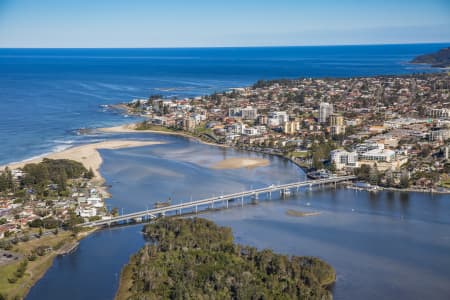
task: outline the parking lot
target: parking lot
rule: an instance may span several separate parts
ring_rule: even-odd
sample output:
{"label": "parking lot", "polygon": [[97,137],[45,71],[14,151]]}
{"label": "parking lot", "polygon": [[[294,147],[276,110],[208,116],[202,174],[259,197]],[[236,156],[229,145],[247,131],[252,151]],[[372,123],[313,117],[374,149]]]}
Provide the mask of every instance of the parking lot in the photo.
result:
{"label": "parking lot", "polygon": [[0,267],[16,261],[20,260],[21,256],[19,254],[7,251],[1,250],[0,251]]}

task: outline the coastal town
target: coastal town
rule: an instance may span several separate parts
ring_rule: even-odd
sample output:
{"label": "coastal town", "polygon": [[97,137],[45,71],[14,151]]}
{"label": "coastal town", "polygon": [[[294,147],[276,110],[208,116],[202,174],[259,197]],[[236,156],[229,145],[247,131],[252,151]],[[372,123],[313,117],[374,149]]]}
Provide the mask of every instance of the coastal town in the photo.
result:
{"label": "coastal town", "polygon": [[449,141],[450,137],[450,107],[449,88],[450,76],[446,73],[348,78],[336,78],[258,81],[252,87],[231,89],[225,92],[185,99],[168,99],[154,95],[146,99],[135,99],[124,105],[128,114],[145,116],[146,120],[134,126],[133,130],[149,130],[169,132],[178,132],[199,138],[203,141],[253,151],[284,156],[310,172],[310,177],[323,177],[332,174],[342,175],[355,174],[361,181],[355,187],[375,189],[380,188],[403,189],[432,192],[448,192],[450,185]]}
{"label": "coastal town", "polygon": [[[251,87],[231,89],[227,91],[193,98],[168,99],[154,94],[146,99],[136,99],[121,105],[127,113],[145,117],[145,121],[132,125],[132,131],[152,131],[182,134],[195,137],[205,142],[286,157],[305,169],[311,178],[321,178],[337,175],[357,175],[360,180],[353,187],[375,190],[379,188],[406,189],[430,192],[448,192],[450,187],[450,166],[449,155],[450,121],[449,75],[445,73],[435,73],[400,76],[389,76],[346,78],[336,78],[258,81]],[[109,218],[118,211],[105,210],[102,195],[89,179],[72,179],[70,186],[60,180],[68,175],[62,175],[54,180],[61,182],[46,181],[45,196],[39,196],[30,184],[28,171],[32,167],[22,166],[14,169],[6,169],[1,173],[0,186],[2,192],[0,200],[0,238],[13,237],[32,228],[45,228],[50,224],[63,224],[75,216],[79,222]],[[64,184],[64,196],[58,190]]]}
{"label": "coastal town", "polygon": [[[155,132],[187,136],[206,143],[285,157],[304,169],[310,177],[315,179],[356,174],[358,181],[346,187],[374,191],[388,189],[438,193],[448,193],[450,189],[450,163],[449,158],[450,120],[449,75],[445,73],[397,76],[315,79],[311,78],[259,81],[250,87],[231,89],[223,92],[192,98],[166,98],[156,95],[111,106],[123,108],[127,114],[145,118],[142,122],[98,130],[104,132]],[[94,147],[88,151],[83,146],[39,160],[7,167],[0,171],[0,248],[6,262],[16,259],[17,246],[35,240],[36,247],[21,251],[33,264],[38,252],[43,257],[48,253],[56,254],[61,247],[70,249],[81,229],[77,224],[99,220],[107,220],[120,213],[117,208],[106,208],[104,199],[107,195],[98,170],[102,160],[96,149],[147,145],[155,142],[110,141]],[[45,237],[56,241],[58,237],[73,237],[51,247]],[[12,276],[9,287],[14,287],[21,278]],[[7,252],[15,248],[16,252]]]}

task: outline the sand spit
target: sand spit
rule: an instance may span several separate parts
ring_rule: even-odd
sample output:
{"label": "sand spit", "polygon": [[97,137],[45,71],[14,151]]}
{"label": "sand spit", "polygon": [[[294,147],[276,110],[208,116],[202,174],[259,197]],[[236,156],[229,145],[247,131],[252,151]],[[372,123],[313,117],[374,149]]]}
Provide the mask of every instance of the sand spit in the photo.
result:
{"label": "sand spit", "polygon": [[290,209],[286,211],[286,213],[287,215],[297,217],[301,217],[316,216],[322,214],[319,212],[306,212],[298,211]]}
{"label": "sand spit", "polygon": [[0,169],[4,169],[7,165],[11,169],[15,169],[20,168],[29,163],[40,163],[44,158],[55,159],[68,159],[80,162],[88,169],[92,168],[96,177],[103,180],[100,174],[99,169],[103,161],[101,156],[97,150],[102,149],[116,149],[136,147],[146,146],[150,145],[161,144],[161,142],[147,141],[119,140],[112,140],[96,143],[88,144],[71,148],[60,152],[57,152],[41,157],[35,159],[22,161],[17,163],[13,163],[0,167]]}
{"label": "sand spit", "polygon": [[226,145],[208,142],[204,141],[198,137],[189,134],[182,131],[176,131],[172,132],[168,130],[154,130],[150,129],[142,130],[137,130],[136,127],[139,124],[125,124],[123,125],[96,129],[101,132],[108,133],[150,133],[166,135],[171,135],[180,136],[195,140],[199,142],[204,144],[219,147],[228,148],[231,146]]}
{"label": "sand spit", "polygon": [[257,158],[230,158],[221,161],[211,166],[212,169],[232,169],[247,168],[251,168],[267,166],[270,164],[269,160],[265,159]]}
{"label": "sand spit", "polygon": [[99,131],[109,133],[134,133],[145,132],[148,130],[136,130],[136,124],[123,124],[125,125],[121,125],[112,127],[98,128]]}

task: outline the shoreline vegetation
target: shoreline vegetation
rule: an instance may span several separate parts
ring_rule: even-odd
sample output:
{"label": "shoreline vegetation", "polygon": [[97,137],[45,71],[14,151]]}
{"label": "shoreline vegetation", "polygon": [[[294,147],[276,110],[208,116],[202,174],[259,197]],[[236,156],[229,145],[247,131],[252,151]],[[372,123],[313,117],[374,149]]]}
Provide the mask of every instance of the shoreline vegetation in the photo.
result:
{"label": "shoreline vegetation", "polygon": [[103,149],[119,149],[137,147],[154,145],[163,143],[164,142],[145,141],[123,140],[110,140],[101,142],[72,147],[59,152],[55,152],[36,158],[8,164],[0,166],[0,170],[4,170],[7,166],[10,169],[22,168],[27,164],[38,163],[42,162],[44,158],[53,159],[67,159],[79,162],[84,165],[88,169],[92,169],[95,177],[99,184],[104,183],[104,178],[100,175],[99,169],[103,161],[103,160],[98,150]]}
{"label": "shoreline vegetation", "polygon": [[328,287],[334,283],[336,278],[335,270],[327,263],[315,257],[280,255],[268,249],[259,250],[253,247],[236,244],[230,228],[217,226],[214,222],[199,218],[191,219],[163,219],[144,227],[143,232],[149,243],[131,257],[130,262],[122,270],[118,289],[115,299],[119,300],[130,299],[209,299],[213,295],[219,299],[333,299]]}
{"label": "shoreline vegetation", "polygon": [[[25,297],[33,285],[42,278],[47,271],[52,265],[55,257],[69,253],[75,250],[80,240],[92,233],[96,231],[96,229],[78,232],[73,232],[70,230],[60,230],[56,229],[45,232],[39,231],[30,239],[29,235],[14,238],[9,243],[10,251],[21,255],[22,259],[1,266],[0,271],[0,299],[7,297],[22,299]],[[124,140],[113,140],[103,142],[89,144],[70,148],[60,152],[56,152],[37,158],[1,166],[0,170],[23,168],[27,165],[42,163],[45,159],[56,160],[66,160],[80,163],[87,169],[92,170],[94,176],[90,181],[101,193],[106,198],[110,197],[106,187],[104,186],[105,180],[100,174],[99,169],[103,161],[98,149],[118,149],[163,144],[159,142]]]}
{"label": "shoreline vegetation", "polygon": [[450,68],[450,47],[446,47],[448,48],[443,48],[433,53],[426,54],[420,55],[414,58],[411,62],[411,63],[416,64],[424,64],[431,65],[431,67],[438,68],[446,68],[446,69]]}
{"label": "shoreline vegetation", "polygon": [[77,248],[79,241],[98,229],[89,229],[91,230],[81,232],[75,235],[69,231],[55,232],[24,242],[19,242],[12,247],[9,251],[19,254],[22,259],[1,266],[0,271],[0,299],[24,299],[27,295],[32,287],[41,279],[52,265],[55,258],[61,255],[65,255],[73,251]]}

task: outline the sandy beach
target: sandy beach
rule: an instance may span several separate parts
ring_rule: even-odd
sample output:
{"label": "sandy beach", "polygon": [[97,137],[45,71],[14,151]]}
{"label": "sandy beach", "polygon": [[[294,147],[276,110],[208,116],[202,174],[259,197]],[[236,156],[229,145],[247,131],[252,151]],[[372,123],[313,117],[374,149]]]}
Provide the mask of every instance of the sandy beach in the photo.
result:
{"label": "sandy beach", "polygon": [[109,133],[129,133],[148,132],[152,132],[154,131],[146,130],[139,130],[139,131],[134,128],[136,128],[136,124],[123,124],[125,125],[121,125],[112,127],[98,128],[99,131]]}
{"label": "sandy beach", "polygon": [[230,169],[247,168],[251,168],[267,166],[270,164],[269,160],[265,159],[257,158],[230,158],[221,161],[211,166],[212,169]]}
{"label": "sandy beach", "polygon": [[[172,135],[176,135],[194,139],[204,144],[222,147],[228,147],[230,146],[211,143],[205,142],[198,138],[182,132],[174,132],[151,130],[135,130],[137,124],[125,124],[119,126],[102,128],[97,129],[102,132],[109,133],[152,133]],[[218,162],[211,166],[212,169],[229,169],[250,168],[266,166],[270,164],[269,160],[265,159],[257,158],[231,158]]]}
{"label": "sandy beach", "polygon": [[99,171],[99,169],[103,161],[101,156],[97,150],[102,149],[116,149],[136,147],[160,144],[162,142],[146,141],[118,140],[111,140],[102,142],[89,144],[71,148],[60,152],[56,152],[45,156],[30,160],[27,160],[2,166],[0,168],[3,169],[7,166],[11,169],[15,169],[20,168],[29,163],[40,163],[44,158],[55,159],[70,159],[82,163],[87,169],[92,168],[96,177],[102,181],[104,181]]}
{"label": "sandy beach", "polygon": [[137,130],[135,129],[137,124],[123,124],[125,125],[121,125],[112,127],[98,128],[97,130],[101,132],[108,133],[151,133],[169,135],[173,135],[180,136],[193,139],[201,143],[214,146],[227,148],[231,146],[219,144],[207,142],[202,140],[199,138],[183,132],[176,132],[152,130]]}

